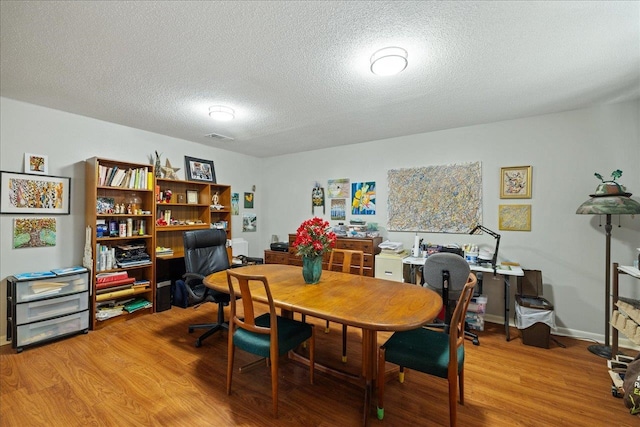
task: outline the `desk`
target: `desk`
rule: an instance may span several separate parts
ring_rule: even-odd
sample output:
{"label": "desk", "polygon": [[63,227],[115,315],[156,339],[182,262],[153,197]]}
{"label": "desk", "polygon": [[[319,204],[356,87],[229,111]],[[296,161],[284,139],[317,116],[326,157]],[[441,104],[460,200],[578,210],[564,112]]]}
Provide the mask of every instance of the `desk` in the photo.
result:
{"label": "desk", "polygon": [[[524,276],[524,272],[520,266],[500,266],[496,270],[496,274],[500,274],[503,278],[504,286],[504,323],[506,338],[508,342],[510,339],[509,322],[510,302],[510,276]],[[470,264],[470,269],[475,272],[478,280],[479,288],[479,292],[482,293],[483,279],[483,273],[489,273],[493,274],[494,270],[489,266],[483,266],[474,264]],[[409,264],[413,266],[423,266],[425,262],[425,258],[419,257],[407,257],[403,259],[403,264]]]}
{"label": "desk", "polygon": [[[238,270],[246,274],[267,276],[275,306],[282,310],[283,314],[296,312],[362,329],[362,370],[359,380],[364,383],[365,393],[363,423],[365,425],[369,411],[372,387],[377,375],[377,331],[397,331],[413,329],[425,324],[434,319],[442,308],[442,299],[437,293],[428,289],[407,284],[370,277],[323,270],[320,283],[313,285],[304,284],[301,267],[288,265],[265,264],[242,267]],[[228,292],[226,270],[207,276],[204,281],[205,285],[217,291]],[[256,301],[268,303],[263,290],[252,295]]]}

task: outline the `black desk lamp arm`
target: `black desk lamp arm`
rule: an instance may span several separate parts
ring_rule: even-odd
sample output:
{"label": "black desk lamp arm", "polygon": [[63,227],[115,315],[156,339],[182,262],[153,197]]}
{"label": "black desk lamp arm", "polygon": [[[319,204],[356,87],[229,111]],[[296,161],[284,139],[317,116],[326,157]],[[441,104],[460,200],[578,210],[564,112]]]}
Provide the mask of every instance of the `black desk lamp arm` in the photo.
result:
{"label": "black desk lamp arm", "polygon": [[478,230],[485,232],[490,235],[496,239],[496,244],[494,253],[492,259],[492,267],[494,271],[494,275],[496,275],[497,265],[497,258],[501,235],[479,224],[468,234],[474,234]]}

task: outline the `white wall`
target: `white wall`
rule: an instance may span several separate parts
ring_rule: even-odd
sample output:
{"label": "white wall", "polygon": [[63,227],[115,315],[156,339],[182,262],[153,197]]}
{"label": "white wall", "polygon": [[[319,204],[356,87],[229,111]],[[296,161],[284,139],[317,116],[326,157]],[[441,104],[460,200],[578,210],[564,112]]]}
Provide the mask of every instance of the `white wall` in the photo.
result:
{"label": "white wall", "polygon": [[[377,215],[362,218],[385,227],[388,219],[386,207],[388,190],[387,171],[391,169],[481,161],[483,180],[483,226],[502,234],[499,259],[519,262],[526,269],[541,269],[543,274],[544,296],[555,304],[558,333],[603,340],[604,316],[605,236],[598,217],[575,214],[577,207],[593,193],[599,181],[593,176],[596,171],[607,177],[615,169],[624,170],[620,181],[637,198],[640,194],[640,109],[638,101],[593,108],[376,141],[350,146],[271,158],[263,161],[266,193],[262,215],[270,220],[264,226],[264,239],[275,233],[283,239],[295,230],[301,221],[311,216],[310,190],[316,180],[326,188],[328,179],[349,178],[351,182],[375,181],[377,189]],[[640,215],[614,218],[615,225],[612,234],[612,261],[630,265],[640,244]],[[498,186],[501,166],[533,165],[533,197],[528,200],[500,200]],[[499,231],[497,218],[498,204],[523,203],[532,205],[532,232]],[[493,246],[494,240],[488,235],[433,234],[419,233],[425,240],[435,243],[473,243]],[[485,292],[489,295],[488,318],[503,319],[502,284],[485,275]],[[414,233],[384,232],[383,236],[411,248]],[[629,278],[623,278],[621,285],[626,295],[640,297],[640,286]],[[331,218],[328,209],[324,219]],[[316,209],[316,215],[322,216],[321,210]]]}
{"label": "white wall", "polygon": [[[6,278],[15,273],[46,270],[81,264],[84,246],[84,161],[94,156],[140,163],[150,163],[149,156],[157,150],[162,156],[162,166],[168,157],[173,166],[182,168],[178,173],[180,179],[184,179],[184,156],[214,160],[217,182],[230,185],[233,191],[241,194],[260,182],[262,163],[259,159],[209,147],[203,145],[29,104],[5,98],[0,98],[0,170],[23,172],[24,152],[47,155],[49,162],[49,174],[72,177],[71,216],[57,216],[57,243],[55,247],[45,248],[12,249],[13,219],[20,215],[0,215],[0,222],[0,321],[0,343],[6,331]],[[232,236],[248,239],[251,255],[260,256],[263,246],[257,233],[242,233],[242,216],[233,216],[232,221]],[[258,215],[258,230],[262,218]]]}
{"label": "white wall", "polygon": [[[256,185],[255,208],[249,211],[240,206],[240,216],[233,218],[233,236],[248,239],[251,256],[261,256],[273,233],[283,240],[304,220],[312,216],[310,194],[315,180],[326,187],[328,179],[348,178],[352,181],[376,181],[378,215],[362,218],[386,226],[387,173],[389,169],[481,161],[483,174],[483,206],[485,226],[502,234],[500,259],[518,261],[526,268],[543,270],[544,296],[554,303],[560,333],[602,340],[604,329],[604,229],[598,226],[598,217],[576,215],[575,210],[598,185],[592,173],[599,172],[606,176],[618,168],[625,171],[620,181],[636,196],[640,195],[640,101],[377,141],[356,145],[263,159],[236,154],[194,143],[6,99],[0,97],[0,170],[22,171],[24,152],[49,155],[50,175],[72,176],[72,215],[58,217],[58,242],[55,248],[11,249],[13,215],[0,215],[0,296],[6,293],[6,277],[18,272],[35,271],[80,264],[84,245],[84,159],[96,156],[144,163],[155,149],[170,159],[173,165],[183,167],[183,155],[214,160],[218,182],[228,184],[241,195]],[[498,186],[500,166],[533,165],[533,197],[529,200],[500,200]],[[612,260],[629,265],[640,242],[640,217],[622,216],[613,229]],[[533,212],[531,232],[498,231],[497,208],[500,203],[531,203]],[[492,246],[493,240],[488,235],[477,236],[422,233],[424,239],[435,243],[470,242]],[[488,318],[502,319],[502,285],[488,277],[484,290],[490,297]],[[258,232],[241,233],[242,212],[255,212],[258,217]],[[640,298],[640,286],[629,278],[622,277],[621,288],[628,296]],[[414,233],[390,233],[383,229],[383,237],[411,245]],[[6,302],[0,297],[0,334],[5,335]]]}

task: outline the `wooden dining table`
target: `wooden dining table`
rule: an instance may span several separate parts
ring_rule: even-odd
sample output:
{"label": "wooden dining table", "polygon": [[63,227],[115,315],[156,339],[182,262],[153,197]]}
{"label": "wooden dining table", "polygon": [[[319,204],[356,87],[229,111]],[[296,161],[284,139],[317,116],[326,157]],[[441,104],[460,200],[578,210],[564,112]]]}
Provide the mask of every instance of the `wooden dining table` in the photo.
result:
{"label": "wooden dining table", "polygon": [[[282,315],[286,316],[296,312],[362,329],[362,359],[361,374],[356,377],[365,389],[363,417],[363,425],[367,424],[373,385],[377,377],[377,331],[398,331],[414,329],[430,322],[435,318],[442,308],[442,300],[439,294],[426,288],[414,285],[370,277],[323,270],[319,284],[305,284],[302,275],[302,268],[297,266],[276,264],[261,264],[241,267],[236,270],[249,275],[261,275],[267,277],[275,306],[281,309]],[[203,280],[206,286],[220,292],[229,292],[226,270],[208,276]],[[253,294],[253,299],[257,301],[267,303],[266,293],[262,290]],[[340,375],[339,371],[327,367],[324,372]],[[349,374],[343,373],[345,379],[353,379]],[[316,362],[317,369],[322,371],[322,365]]]}

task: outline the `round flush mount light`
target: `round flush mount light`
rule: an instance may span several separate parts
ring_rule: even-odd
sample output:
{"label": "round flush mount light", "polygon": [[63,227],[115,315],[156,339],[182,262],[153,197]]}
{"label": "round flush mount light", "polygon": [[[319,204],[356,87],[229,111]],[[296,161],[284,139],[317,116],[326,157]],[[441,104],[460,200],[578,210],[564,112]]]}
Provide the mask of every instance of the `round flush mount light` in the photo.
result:
{"label": "round flush mount light", "polygon": [[386,47],[375,52],[370,58],[371,66],[371,70],[374,74],[382,76],[388,76],[398,74],[406,68],[408,64],[407,57],[408,55],[405,49],[398,47]]}
{"label": "round flush mount light", "polygon": [[235,111],[231,108],[219,105],[209,107],[209,115],[212,119],[220,121],[229,121],[235,119]]}

